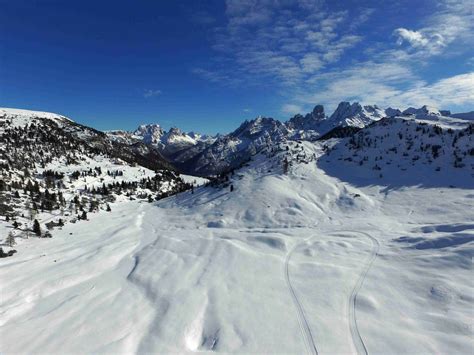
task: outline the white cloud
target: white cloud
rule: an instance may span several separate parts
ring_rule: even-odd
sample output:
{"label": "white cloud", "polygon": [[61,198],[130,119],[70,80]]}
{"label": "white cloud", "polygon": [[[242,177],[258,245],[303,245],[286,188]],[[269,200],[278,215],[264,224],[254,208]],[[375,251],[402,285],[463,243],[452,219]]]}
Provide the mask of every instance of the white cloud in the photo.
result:
{"label": "white cloud", "polygon": [[[329,12],[328,7],[318,0],[227,0],[226,5],[227,24],[214,30],[213,47],[218,55],[210,61],[209,67],[196,69],[194,72],[211,81],[232,85],[267,85],[280,91],[289,103],[282,106],[281,111],[287,114],[303,112],[302,107],[321,103],[327,105],[329,111],[342,100],[355,100],[370,104],[400,106],[429,104],[436,106],[465,104],[474,101],[468,90],[472,88],[472,74],[463,74],[428,83],[421,77],[420,65],[427,69],[432,56],[454,55],[469,50],[474,42],[474,21],[471,0],[436,0],[436,7],[430,8],[432,12],[409,28],[401,27],[392,29],[397,45],[390,36],[376,43],[368,42],[357,31],[377,10],[371,9]],[[360,45],[361,50],[354,56],[348,57],[348,51]]]}
{"label": "white cloud", "polygon": [[241,78],[234,76],[228,74],[223,71],[215,70],[209,70],[202,68],[195,68],[191,70],[194,74],[198,75],[211,82],[218,83],[231,87],[237,86],[242,83]]}
{"label": "white cloud", "polygon": [[286,104],[282,106],[281,110],[283,113],[293,115],[303,112],[303,110],[301,106],[294,104]]}
{"label": "white cloud", "polygon": [[366,62],[345,70],[326,74],[313,79],[312,83],[318,88],[311,94],[299,94],[293,100],[306,104],[324,103],[327,107],[328,112],[334,109],[340,101],[346,100],[351,101],[357,101],[367,104],[377,104],[383,107],[389,106],[403,108],[410,106],[415,106],[419,107],[426,104],[441,108],[474,103],[474,72],[462,74],[442,79],[431,83],[427,83],[420,79],[406,66],[394,63],[382,63]]}
{"label": "white cloud", "polygon": [[145,98],[149,98],[161,95],[162,91],[161,90],[147,89],[146,89],[143,94],[143,95]]}
{"label": "white cloud", "polygon": [[213,48],[218,53],[217,58],[213,58],[212,69],[204,68],[196,73],[212,81],[218,81],[231,76],[238,77],[247,84],[257,81],[264,82],[272,81],[281,86],[297,86],[306,80],[307,75],[316,73],[328,65],[337,63],[344,53],[361,41],[361,37],[348,31],[354,21],[366,21],[373,11],[364,8],[359,17],[349,17],[347,11],[327,12],[322,0],[226,0],[226,7],[227,24],[215,30]]}
{"label": "white cloud", "polygon": [[429,39],[425,37],[422,33],[416,31],[412,31],[404,28],[399,28],[394,31],[394,33],[398,36],[397,45],[401,45],[406,41],[410,44],[415,47],[423,47],[429,44]]}
{"label": "white cloud", "polygon": [[323,61],[318,54],[310,53],[312,54],[306,54],[300,61],[301,66],[303,71],[309,73],[317,72],[318,70],[325,66]]}
{"label": "white cloud", "polygon": [[[417,50],[417,53],[423,57],[442,54],[446,52],[447,48],[451,45],[464,46],[466,45],[471,47],[474,40],[474,16],[472,0],[443,0],[438,2],[436,10],[423,21],[422,27],[417,30],[412,30],[404,28],[398,28],[393,31],[397,38],[397,44],[401,45],[406,41],[410,46],[410,48]],[[465,48],[460,49],[465,51]]]}
{"label": "white cloud", "polygon": [[415,87],[408,89],[401,95],[400,100],[408,106],[424,104],[432,105],[441,108],[452,105],[456,106],[474,103],[474,72],[457,75],[452,77],[442,79],[432,84]]}
{"label": "white cloud", "polygon": [[372,8],[362,8],[360,12],[356,19],[351,25],[350,29],[353,30],[362,25],[369,20],[372,15],[376,10]]}

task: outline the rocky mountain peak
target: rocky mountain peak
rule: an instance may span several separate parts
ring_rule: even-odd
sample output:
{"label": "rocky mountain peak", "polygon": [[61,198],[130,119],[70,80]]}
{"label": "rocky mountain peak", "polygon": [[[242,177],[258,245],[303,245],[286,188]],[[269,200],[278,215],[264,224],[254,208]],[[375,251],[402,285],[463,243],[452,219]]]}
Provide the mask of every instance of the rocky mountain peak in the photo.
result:
{"label": "rocky mountain peak", "polygon": [[157,124],[143,124],[145,125],[140,125],[133,133],[133,135],[137,136],[142,137],[144,143],[147,144],[154,144],[158,143],[165,132],[161,126]]}
{"label": "rocky mountain peak", "polygon": [[386,115],[389,117],[399,116],[403,113],[398,109],[395,109],[391,107],[388,107],[385,111]]}
{"label": "rocky mountain peak", "polygon": [[316,130],[321,122],[326,119],[326,117],[323,105],[316,105],[313,109],[311,113],[306,114],[305,116],[298,114],[293,117],[287,122],[287,126],[291,129],[302,130]]}
{"label": "rocky mountain peak", "polygon": [[418,108],[410,107],[403,111],[404,116],[405,115],[413,115],[417,118],[427,118],[432,117],[441,116],[440,112],[437,108],[426,105],[425,105],[420,108]]}

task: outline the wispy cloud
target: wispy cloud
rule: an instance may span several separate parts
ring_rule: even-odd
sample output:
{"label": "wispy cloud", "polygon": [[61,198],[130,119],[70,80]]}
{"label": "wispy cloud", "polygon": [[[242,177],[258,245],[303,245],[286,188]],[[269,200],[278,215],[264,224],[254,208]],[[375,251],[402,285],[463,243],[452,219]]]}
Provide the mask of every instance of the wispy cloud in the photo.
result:
{"label": "wispy cloud", "polygon": [[408,44],[415,53],[425,56],[436,55],[442,54],[452,44],[464,45],[465,44],[472,46],[474,39],[474,13],[472,0],[443,0],[438,2],[434,12],[426,17],[421,26],[417,29],[398,28],[394,30],[397,40],[398,45]]}
{"label": "wispy cloud", "polygon": [[421,79],[406,66],[393,63],[381,63],[367,62],[343,71],[330,73],[320,77],[315,82],[319,88],[310,94],[298,94],[294,99],[306,105],[323,102],[327,105],[328,111],[333,110],[341,100],[359,101],[365,104],[377,104],[384,107],[391,106],[402,108],[410,106],[420,106],[426,104],[442,108],[467,104],[474,102],[474,72],[463,74],[441,79],[432,83],[427,83]]}
{"label": "wispy cloud", "polygon": [[158,96],[162,94],[162,92],[161,90],[153,89],[146,89],[143,94],[144,98],[149,98]]}
{"label": "wispy cloud", "polygon": [[427,37],[420,32],[414,31],[409,30],[404,28],[399,28],[394,31],[394,34],[398,36],[397,44],[402,45],[405,41],[409,43],[411,45],[415,47],[424,47],[428,45],[430,41]]}
{"label": "wispy cloud", "polygon": [[404,91],[399,99],[399,100],[407,105],[418,105],[422,103],[441,107],[446,106],[456,106],[474,102],[474,72],[473,72],[442,79],[432,84],[415,86]]}
{"label": "wispy cloud", "polygon": [[425,67],[436,58],[466,52],[474,42],[474,18],[472,0],[433,0],[437,5],[426,9],[432,11],[409,27],[395,22],[393,28],[388,27],[384,37],[376,36],[377,42],[367,37],[368,32],[361,32],[364,24],[376,15],[384,15],[377,9],[364,7],[343,11],[330,11],[324,0],[226,0],[226,25],[215,29],[212,45],[216,55],[210,62],[209,66],[195,69],[195,73],[212,82],[235,86],[256,84],[265,85],[280,92],[288,103],[281,107],[281,111],[287,114],[294,114],[311,105],[321,103],[333,108],[342,100],[355,100],[367,103],[399,106],[428,104],[437,105],[460,105],[474,101],[469,91],[472,87],[472,73],[459,73],[453,76],[428,80],[422,77],[419,68]]}
{"label": "wispy cloud", "polygon": [[293,115],[304,112],[302,107],[300,105],[292,104],[286,104],[282,106],[281,111],[286,114]]}
{"label": "wispy cloud", "polygon": [[228,81],[229,76],[241,78],[246,84],[261,80],[273,81],[285,86],[296,86],[302,83],[308,75],[318,73],[328,65],[337,63],[343,54],[362,40],[362,36],[351,33],[348,29],[357,21],[366,21],[373,11],[366,9],[360,14],[361,18],[352,19],[346,11],[328,12],[322,1],[314,0],[275,1],[271,0],[226,0],[227,25],[215,29],[213,47],[217,55],[212,64],[212,68],[199,68],[196,73],[212,81]]}

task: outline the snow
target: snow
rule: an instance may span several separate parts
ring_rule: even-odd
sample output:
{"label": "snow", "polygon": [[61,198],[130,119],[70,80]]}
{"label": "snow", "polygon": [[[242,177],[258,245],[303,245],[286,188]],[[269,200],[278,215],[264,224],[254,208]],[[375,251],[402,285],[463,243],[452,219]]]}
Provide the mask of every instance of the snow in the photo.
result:
{"label": "snow", "polygon": [[[449,188],[450,180],[438,180],[435,185],[393,184],[392,180],[372,178],[370,183],[362,183],[345,172],[355,164],[338,160],[337,149],[327,156],[323,143],[288,142],[289,149],[314,159],[292,164],[289,174],[282,174],[281,160],[286,150],[275,155],[259,154],[232,176],[233,192],[228,188],[201,187],[151,204],[139,201],[123,201],[112,205],[112,212],[92,214],[89,221],[66,225],[49,240],[31,238],[19,244],[17,256],[1,259],[0,278],[2,285],[0,335],[3,353],[155,353],[228,352],[251,353],[390,353],[471,353],[474,345],[472,334],[474,282],[472,278],[472,258],[474,254],[474,187],[471,179]],[[383,135],[382,127],[375,127],[371,133]],[[344,141],[332,141],[333,146],[342,145]],[[420,168],[407,166],[413,172]]]}
{"label": "snow", "polygon": [[7,117],[13,121],[12,127],[22,127],[30,123],[33,118],[45,118],[53,121],[59,124],[66,122],[71,122],[71,120],[64,116],[53,113],[47,112],[35,111],[19,109],[11,108],[6,108],[0,107],[0,120],[2,120],[2,117]]}
{"label": "snow", "polygon": [[193,184],[198,186],[203,185],[209,182],[209,179],[190,175],[180,174],[181,179],[185,180],[184,181],[184,182]]}

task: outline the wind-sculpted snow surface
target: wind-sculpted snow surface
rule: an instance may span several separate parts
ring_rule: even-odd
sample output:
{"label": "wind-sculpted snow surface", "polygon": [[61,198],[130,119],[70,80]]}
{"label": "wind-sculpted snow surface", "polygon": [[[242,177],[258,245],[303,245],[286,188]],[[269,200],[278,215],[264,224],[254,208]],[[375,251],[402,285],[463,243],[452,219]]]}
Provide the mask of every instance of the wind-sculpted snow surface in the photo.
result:
{"label": "wind-sculpted snow surface", "polygon": [[[0,281],[2,285],[0,336],[2,353],[188,353],[197,352],[240,353],[364,353],[383,354],[418,353],[471,353],[474,345],[472,336],[473,302],[472,260],[474,249],[472,234],[474,192],[470,186],[439,184],[421,188],[414,184],[392,189],[378,176],[370,184],[341,179],[320,162],[340,163],[335,150],[327,154],[326,142],[282,142],[280,146],[259,154],[217,187],[200,187],[153,203],[130,201],[114,204],[111,213],[90,215],[90,222],[77,225],[67,224],[50,240],[30,238],[20,245],[18,255],[0,260]],[[465,169],[446,164],[443,169]]]}

